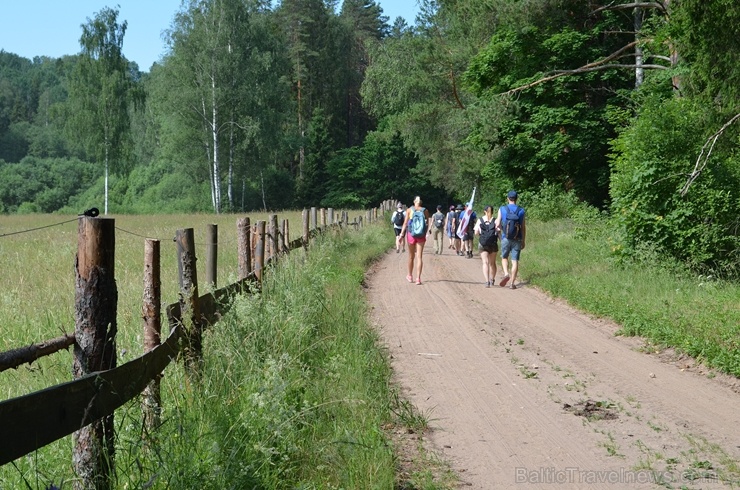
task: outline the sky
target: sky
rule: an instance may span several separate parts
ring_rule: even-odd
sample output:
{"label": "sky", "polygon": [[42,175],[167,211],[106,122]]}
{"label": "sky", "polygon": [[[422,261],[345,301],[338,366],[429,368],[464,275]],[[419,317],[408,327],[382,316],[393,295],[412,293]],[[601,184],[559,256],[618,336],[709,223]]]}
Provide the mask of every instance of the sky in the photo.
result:
{"label": "sky", "polygon": [[[179,8],[182,0],[3,0],[0,4],[0,49],[30,59],[36,56],[47,56],[56,58],[80,52],[79,39],[82,31],[80,26],[85,23],[104,7],[119,8],[118,22],[128,21],[123,44],[123,53],[126,58],[137,63],[141,71],[149,71],[152,64],[160,59],[165,49],[161,33],[170,27],[174,15]],[[418,8],[417,0],[376,0],[392,25],[397,16],[404,17],[409,25],[413,25]]]}

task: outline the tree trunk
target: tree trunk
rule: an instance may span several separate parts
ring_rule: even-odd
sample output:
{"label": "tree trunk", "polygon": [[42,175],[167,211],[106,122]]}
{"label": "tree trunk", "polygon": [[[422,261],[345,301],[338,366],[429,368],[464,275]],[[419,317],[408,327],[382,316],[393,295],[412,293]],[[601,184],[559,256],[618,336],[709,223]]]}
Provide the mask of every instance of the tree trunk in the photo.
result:
{"label": "tree trunk", "polygon": [[639,41],[641,29],[642,29],[644,13],[642,7],[636,7],[634,10],[634,19],[635,39],[637,43],[635,47],[635,88],[639,88],[642,84],[644,80],[643,55],[643,49]]}

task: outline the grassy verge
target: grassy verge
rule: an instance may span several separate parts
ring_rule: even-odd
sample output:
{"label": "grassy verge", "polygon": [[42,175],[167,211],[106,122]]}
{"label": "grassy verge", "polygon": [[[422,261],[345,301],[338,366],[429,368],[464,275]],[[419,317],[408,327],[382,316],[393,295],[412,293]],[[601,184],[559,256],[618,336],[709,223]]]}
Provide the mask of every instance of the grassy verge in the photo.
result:
{"label": "grassy verge", "polygon": [[612,319],[622,326],[619,334],[640,336],[659,346],[675,348],[699,360],[709,367],[740,377],[740,310],[737,306],[740,295],[740,286],[708,277],[695,275],[674,264],[662,263],[653,259],[647,251],[640,262],[620,263],[612,257],[606,231],[602,229],[595,218],[590,218],[585,228],[571,220],[557,220],[545,223],[533,222],[528,228],[527,248],[522,259],[522,271],[524,278],[554,296],[562,298],[577,308],[600,317]]}

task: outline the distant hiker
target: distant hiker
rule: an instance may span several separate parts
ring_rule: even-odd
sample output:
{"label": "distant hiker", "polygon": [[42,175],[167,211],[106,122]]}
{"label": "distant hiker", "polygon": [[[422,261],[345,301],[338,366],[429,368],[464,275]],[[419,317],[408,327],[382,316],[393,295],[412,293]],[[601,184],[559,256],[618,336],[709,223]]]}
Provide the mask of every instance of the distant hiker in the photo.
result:
{"label": "distant hiker", "polygon": [[397,209],[391,217],[391,221],[393,225],[396,239],[395,237],[396,253],[405,252],[405,242],[401,233],[405,219],[405,215],[402,203],[399,202],[397,205]]}
{"label": "distant hiker", "polygon": [[455,206],[451,205],[447,214],[446,219],[446,234],[449,240],[448,245],[448,249],[455,249],[455,239],[456,221],[456,217]]}
{"label": "distant hiker", "polygon": [[462,241],[459,235],[457,235],[457,230],[462,220],[465,211],[465,207],[461,204],[458,204],[455,209],[456,213],[455,222],[455,248],[457,255],[465,255],[462,251]]}
{"label": "distant hiker", "polygon": [[497,270],[496,263],[496,255],[498,251],[498,234],[495,221],[492,212],[492,206],[489,205],[484,208],[484,215],[476,223],[474,229],[474,234],[479,236],[479,249],[482,262],[482,269],[485,281],[486,288],[491,287],[494,283]]}
{"label": "distant hiker", "polygon": [[436,211],[432,216],[432,227],[431,229],[434,240],[434,244],[435,254],[442,254],[446,215],[442,211],[442,206],[437,204]]}
{"label": "distant hiker", "polygon": [[463,231],[462,244],[462,250],[461,254],[467,258],[473,258],[473,249],[472,244],[474,237],[474,228],[477,220],[477,216],[475,212],[471,210],[470,215],[466,223],[462,216],[468,212],[469,205],[471,204],[467,203],[464,208],[461,215],[461,223],[466,226],[465,230]]}
{"label": "distant hiker", "polygon": [[[429,225],[430,216],[428,210],[422,206],[422,199],[417,195],[414,200],[414,205],[406,210],[406,217],[402,228],[401,235],[406,234],[409,249],[408,270],[407,280],[412,283],[415,281],[417,285],[421,285],[421,277],[423,266],[423,251],[426,240],[427,233],[430,232]],[[414,269],[416,269],[416,277],[414,280]]]}
{"label": "distant hiker", "polygon": [[[521,207],[517,205],[518,193],[512,190],[507,194],[508,204],[499,208],[495,224],[501,231],[501,248],[502,266],[504,277],[500,283],[500,287],[504,287],[511,280],[510,289],[516,289],[515,284],[519,266],[520,253],[525,247],[526,230],[525,217],[525,210]],[[509,276],[508,261],[510,255],[512,262],[511,273]]]}

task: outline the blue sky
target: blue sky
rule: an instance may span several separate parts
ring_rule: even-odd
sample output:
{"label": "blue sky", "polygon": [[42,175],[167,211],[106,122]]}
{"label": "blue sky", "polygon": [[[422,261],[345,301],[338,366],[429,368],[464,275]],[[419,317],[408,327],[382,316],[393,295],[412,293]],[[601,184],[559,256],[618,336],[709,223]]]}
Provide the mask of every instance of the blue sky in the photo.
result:
{"label": "blue sky", "polygon": [[[164,44],[161,38],[161,32],[170,27],[173,16],[180,6],[181,0],[3,0],[0,6],[0,49],[31,59],[35,56],[59,57],[80,52],[79,39],[82,25],[105,6],[119,7],[119,21],[127,21],[128,25],[123,44],[124,55],[130,60],[136,61],[142,71],[148,71],[151,66],[164,53]],[[390,19],[390,24],[398,16],[404,17],[408,24],[413,24],[418,9],[417,0],[376,0]]]}

